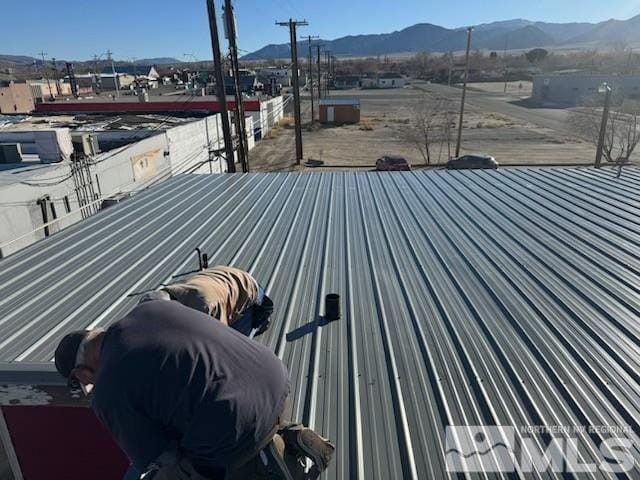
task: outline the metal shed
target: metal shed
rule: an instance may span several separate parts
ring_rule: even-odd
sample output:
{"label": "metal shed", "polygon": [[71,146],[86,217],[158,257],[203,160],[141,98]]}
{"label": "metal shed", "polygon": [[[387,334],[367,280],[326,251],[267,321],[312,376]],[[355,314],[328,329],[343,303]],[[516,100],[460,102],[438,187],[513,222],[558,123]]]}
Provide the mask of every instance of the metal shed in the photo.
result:
{"label": "metal shed", "polygon": [[[448,427],[482,425],[512,429],[516,441],[544,447],[554,438],[580,442],[579,462],[601,465],[601,443],[614,435],[600,427],[622,428],[615,435],[631,444],[628,451],[637,478],[640,407],[640,169],[628,167],[619,180],[611,169],[535,168],[490,171],[431,171],[368,173],[189,175],[170,180],[0,261],[0,355],[2,376],[0,428],[14,468],[20,468],[26,479],[52,478],[65,467],[67,480],[114,478],[126,463],[80,399],[70,397],[49,365],[57,341],[67,330],[112,323],[137,303],[137,294],[198,266],[192,251],[197,245],[209,253],[212,263],[231,264],[250,270],[277,302],[273,326],[262,339],[288,366],[293,386],[287,415],[302,420],[336,442],[338,451],[326,479],[425,479],[458,478],[447,470],[448,455],[453,451]],[[570,478],[567,460],[559,474],[536,464],[530,476],[520,460],[514,472],[494,474],[498,477]],[[341,294],[343,318],[322,327],[323,296],[330,292]],[[528,429],[539,427],[585,427],[553,434]],[[598,469],[580,474],[580,478],[606,478],[614,475]],[[64,457],[74,451],[73,463]]]}
{"label": "metal shed", "polygon": [[360,98],[326,98],[320,100],[320,122],[324,124],[352,124],[359,123],[360,119]]}

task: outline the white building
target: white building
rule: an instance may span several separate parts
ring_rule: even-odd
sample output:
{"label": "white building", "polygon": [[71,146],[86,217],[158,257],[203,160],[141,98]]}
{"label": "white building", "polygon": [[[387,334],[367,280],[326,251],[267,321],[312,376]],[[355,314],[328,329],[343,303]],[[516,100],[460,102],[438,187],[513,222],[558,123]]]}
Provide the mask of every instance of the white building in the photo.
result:
{"label": "white building", "polygon": [[292,69],[287,67],[265,67],[267,68],[257,69],[256,72],[257,81],[265,85],[270,84],[271,79],[275,79],[276,83],[284,87],[290,87],[292,84]]}
{"label": "white building", "polygon": [[380,74],[362,77],[360,81],[361,88],[366,89],[381,88],[379,89],[401,88],[405,86],[406,82],[405,78],[398,74],[390,73]]}
{"label": "white building", "polygon": [[[209,151],[223,150],[220,116],[216,114],[205,118],[189,120],[177,119],[173,125],[165,125],[161,122],[140,124],[140,117],[130,116],[119,123],[109,119],[72,130],[68,127],[58,128],[61,152],[75,149],[74,155],[59,154],[58,163],[42,164],[43,151],[34,139],[50,129],[38,129],[39,124],[28,121],[22,122],[0,129],[0,143],[20,143],[23,154],[21,163],[0,164],[0,257],[8,255],[95,213],[109,203],[138,192],[149,186],[181,173],[220,173],[226,171],[226,164],[221,157],[209,156]],[[64,124],[64,117],[46,117],[51,123]],[[248,132],[253,131],[253,120],[247,117]],[[49,162],[55,148],[48,146],[47,151]],[[84,157],[85,149],[95,149],[96,145],[101,152],[88,152]],[[72,123],[74,119],[67,116],[65,121]]]}
{"label": "white building", "polygon": [[538,75],[533,78],[532,97],[537,102],[568,106],[580,105],[584,100],[597,95],[599,88],[603,83],[607,83],[613,90],[615,95],[620,98],[640,99],[640,75],[593,74],[575,73],[573,74],[560,74]]}

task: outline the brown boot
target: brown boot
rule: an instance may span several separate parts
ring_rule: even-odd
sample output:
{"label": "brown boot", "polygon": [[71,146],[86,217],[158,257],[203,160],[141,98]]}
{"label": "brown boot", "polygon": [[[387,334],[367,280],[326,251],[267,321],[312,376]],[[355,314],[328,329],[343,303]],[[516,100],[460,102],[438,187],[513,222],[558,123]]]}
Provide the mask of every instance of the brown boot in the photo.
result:
{"label": "brown boot", "polygon": [[279,432],[287,446],[299,454],[312,460],[316,468],[321,472],[327,469],[331,460],[336,447],[327,440],[312,430],[300,424],[293,424],[285,427]]}

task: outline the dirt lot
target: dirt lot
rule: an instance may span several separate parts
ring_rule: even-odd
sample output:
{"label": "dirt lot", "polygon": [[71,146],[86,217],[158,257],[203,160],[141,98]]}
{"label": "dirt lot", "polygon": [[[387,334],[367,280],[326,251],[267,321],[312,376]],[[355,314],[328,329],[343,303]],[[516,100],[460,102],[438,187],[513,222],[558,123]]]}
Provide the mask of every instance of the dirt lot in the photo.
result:
{"label": "dirt lot", "polygon": [[507,82],[507,90],[504,89],[505,85],[503,82],[484,82],[470,83],[468,88],[478,91],[493,93],[505,93],[525,97],[531,97],[533,83],[530,81],[518,81],[516,82]]}
{"label": "dirt lot", "polygon": [[[361,123],[356,125],[330,127],[315,125],[310,128],[310,104],[308,100],[303,101],[303,138],[305,159],[323,160],[324,169],[369,169],[374,167],[377,158],[385,154],[403,155],[414,166],[425,165],[425,161],[417,148],[407,141],[405,133],[415,118],[414,106],[426,97],[424,92],[415,85],[393,90],[359,90],[331,92],[331,96],[358,96],[361,100]],[[481,111],[469,104],[463,128],[462,151],[488,153],[495,156],[501,165],[588,163],[594,156],[594,146],[571,136],[485,109]],[[295,167],[294,131],[291,124],[273,130],[266,139],[258,143],[249,156],[253,171],[265,171],[307,169],[303,166]],[[445,141],[431,145],[432,165],[444,164],[449,156],[449,147]],[[455,130],[451,135],[451,154],[455,148]],[[452,98],[452,106],[458,110],[458,98]]]}

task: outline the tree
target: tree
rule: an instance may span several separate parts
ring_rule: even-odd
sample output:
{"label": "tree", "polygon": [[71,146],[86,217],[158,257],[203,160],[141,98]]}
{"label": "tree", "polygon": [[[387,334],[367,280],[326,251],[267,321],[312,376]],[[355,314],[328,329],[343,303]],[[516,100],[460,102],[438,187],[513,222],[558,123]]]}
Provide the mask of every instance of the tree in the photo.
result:
{"label": "tree", "polygon": [[530,63],[535,65],[543,61],[547,57],[549,52],[547,50],[540,48],[535,48],[526,53],[525,56]]}
{"label": "tree", "polygon": [[[629,101],[623,104],[618,104],[616,108],[611,108],[608,115],[603,147],[603,158],[609,163],[618,166],[618,176],[620,176],[624,165],[630,162],[631,158],[640,142],[640,103],[633,101]],[[591,140],[598,147],[602,115],[602,100],[596,97],[585,100],[585,108],[572,112],[569,121],[574,130],[583,137]]]}
{"label": "tree", "polygon": [[415,65],[417,72],[419,78],[424,78],[427,76],[427,72],[429,67],[429,59],[430,61],[429,53],[425,51],[416,54],[413,60],[414,60]]}
{"label": "tree", "polygon": [[629,49],[629,47],[628,43],[624,40],[616,40],[611,43],[611,49],[613,50],[614,54],[621,55],[628,53]]}
{"label": "tree", "polygon": [[430,96],[426,96],[416,104],[413,110],[413,115],[408,124],[407,128],[403,128],[403,135],[406,140],[414,145],[423,157],[425,164],[430,165],[432,160],[431,145],[436,138],[443,140],[443,135],[448,135],[450,122],[448,115],[449,110],[449,100],[441,98],[435,98]]}

